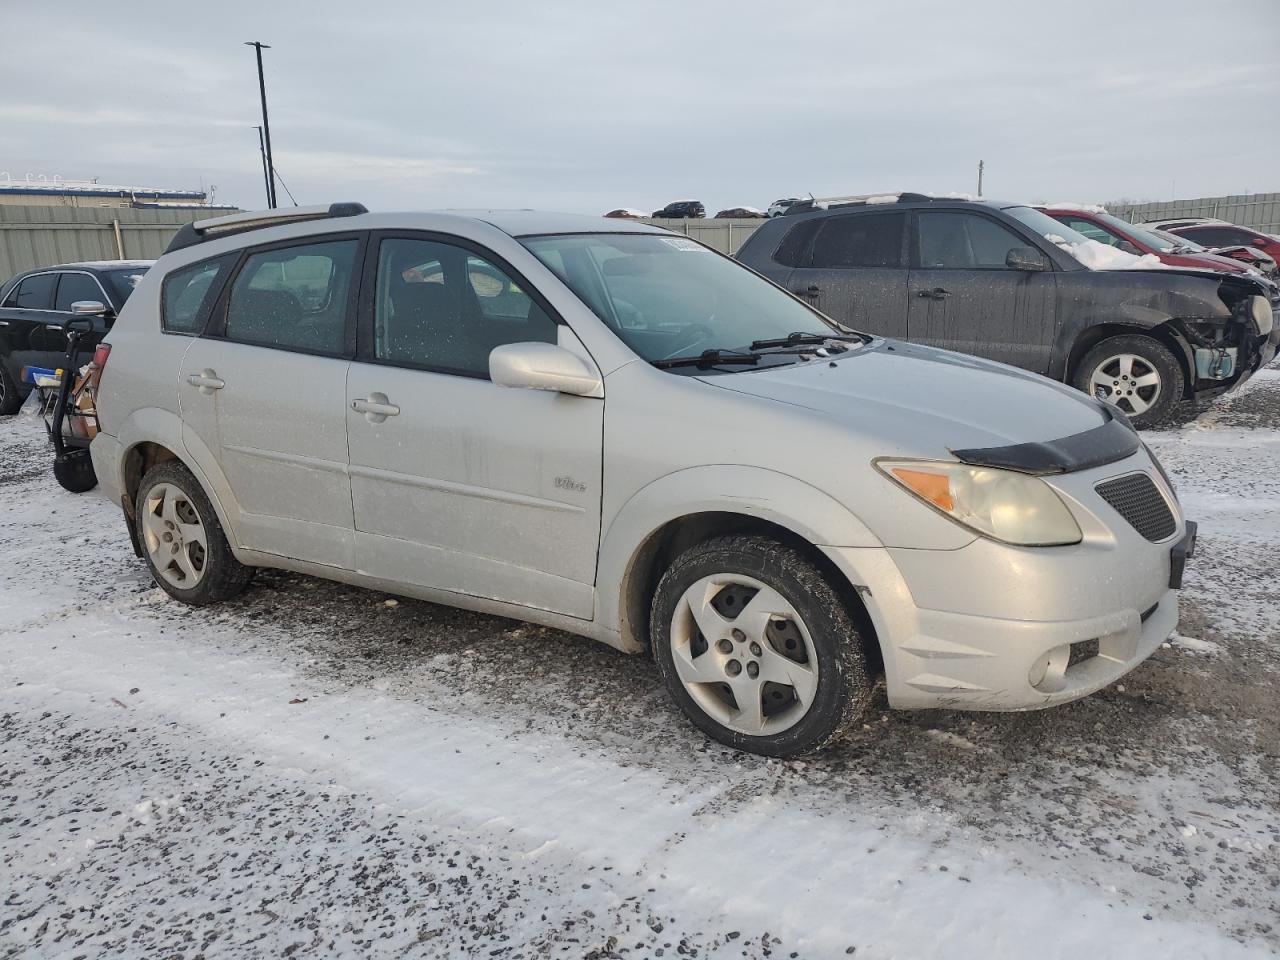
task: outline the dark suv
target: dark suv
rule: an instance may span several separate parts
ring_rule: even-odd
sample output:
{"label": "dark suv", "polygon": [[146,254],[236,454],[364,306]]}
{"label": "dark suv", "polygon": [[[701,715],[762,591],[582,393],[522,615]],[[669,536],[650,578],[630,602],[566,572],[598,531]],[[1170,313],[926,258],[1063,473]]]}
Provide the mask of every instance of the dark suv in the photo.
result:
{"label": "dark suv", "polygon": [[108,329],[136,284],[154,261],[107,261],[103,262],[68,264],[38,269],[19,274],[0,286],[0,415],[16,413],[31,386],[21,382],[20,370],[24,366],[55,368],[61,367],[67,346],[64,324],[71,316],[71,304],[80,301],[98,301],[106,308],[92,333],[82,338],[81,345],[86,357]]}
{"label": "dark suv", "polygon": [[1144,269],[1144,261],[1086,238],[1028,205],[898,194],[835,202],[809,201],[765,222],[738,251],[737,258],[836,320],[860,330],[998,360],[1064,381],[1122,408],[1140,427],[1160,422],[1182,400],[1211,395],[1235,387],[1273,357],[1280,334],[1280,288],[1263,278],[1171,269]]}
{"label": "dark suv", "polygon": [[706,212],[704,204],[696,200],[684,200],[670,203],[660,210],[654,211],[653,218],[687,219],[692,218],[705,218]]}

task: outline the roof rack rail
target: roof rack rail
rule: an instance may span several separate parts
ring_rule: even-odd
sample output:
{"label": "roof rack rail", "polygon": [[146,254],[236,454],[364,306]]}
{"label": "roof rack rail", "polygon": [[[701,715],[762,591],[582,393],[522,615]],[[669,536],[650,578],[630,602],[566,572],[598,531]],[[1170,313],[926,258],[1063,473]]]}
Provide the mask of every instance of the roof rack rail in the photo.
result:
{"label": "roof rack rail", "polygon": [[899,191],[892,192],[858,195],[807,198],[786,209],[782,215],[793,215],[842,206],[888,204],[902,202],[925,202],[951,200],[959,198],[932,195],[915,192]]}
{"label": "roof rack rail", "polygon": [[330,204],[240,213],[197,221],[183,225],[174,236],[165,251],[167,253],[193,246],[205,241],[263,228],[313,220],[356,216],[369,212],[363,204],[356,202],[338,202]]}

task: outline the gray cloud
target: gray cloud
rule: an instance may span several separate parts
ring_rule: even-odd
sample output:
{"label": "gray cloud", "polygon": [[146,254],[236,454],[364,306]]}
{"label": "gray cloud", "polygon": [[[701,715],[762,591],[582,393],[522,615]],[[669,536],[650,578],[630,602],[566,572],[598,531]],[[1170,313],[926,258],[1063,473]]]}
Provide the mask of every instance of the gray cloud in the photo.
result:
{"label": "gray cloud", "polygon": [[777,2],[526,3],[258,3],[207,6],[130,2],[127,16],[111,5],[64,3],[57,18],[31,3],[40,23],[1,59],[0,170],[181,187],[216,184],[220,201],[261,206],[257,87],[249,39],[264,40],[278,168],[300,203],[356,198],[380,209],[494,205],[600,212],[616,205],[655,207],[673,198],[699,197],[709,206],[765,205],[778,196],[900,189],[972,191],[977,160],[986,160],[988,193],[1018,199],[1115,199],[1200,195],[1276,189],[1275,158],[1280,151],[1280,2],[1244,0],[1225,6],[1173,0],[1152,6],[1083,0],[1070,4]]}

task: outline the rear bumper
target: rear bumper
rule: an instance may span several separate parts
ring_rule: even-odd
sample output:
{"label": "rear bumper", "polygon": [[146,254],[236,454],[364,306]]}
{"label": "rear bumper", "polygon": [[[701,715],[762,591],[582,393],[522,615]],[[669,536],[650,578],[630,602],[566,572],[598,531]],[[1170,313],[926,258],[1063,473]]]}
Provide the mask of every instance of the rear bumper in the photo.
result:
{"label": "rear bumper", "polygon": [[120,488],[121,469],[120,471],[121,445],[116,438],[100,430],[89,446],[91,456],[101,495],[117,505],[121,503],[122,492]]}

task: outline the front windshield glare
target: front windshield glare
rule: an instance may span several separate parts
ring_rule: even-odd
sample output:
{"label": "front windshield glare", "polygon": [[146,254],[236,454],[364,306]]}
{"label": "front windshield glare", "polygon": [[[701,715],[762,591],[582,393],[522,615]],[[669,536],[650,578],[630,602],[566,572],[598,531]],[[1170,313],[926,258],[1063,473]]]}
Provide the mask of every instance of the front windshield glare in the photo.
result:
{"label": "front windshield glare", "polygon": [[583,234],[525,238],[522,243],[554,272],[638,355],[649,362],[680,356],[696,355],[708,350],[746,350],[753,341],[787,337],[791,333],[834,334],[840,332],[820,315],[750,271],[685,237],[648,234]]}

